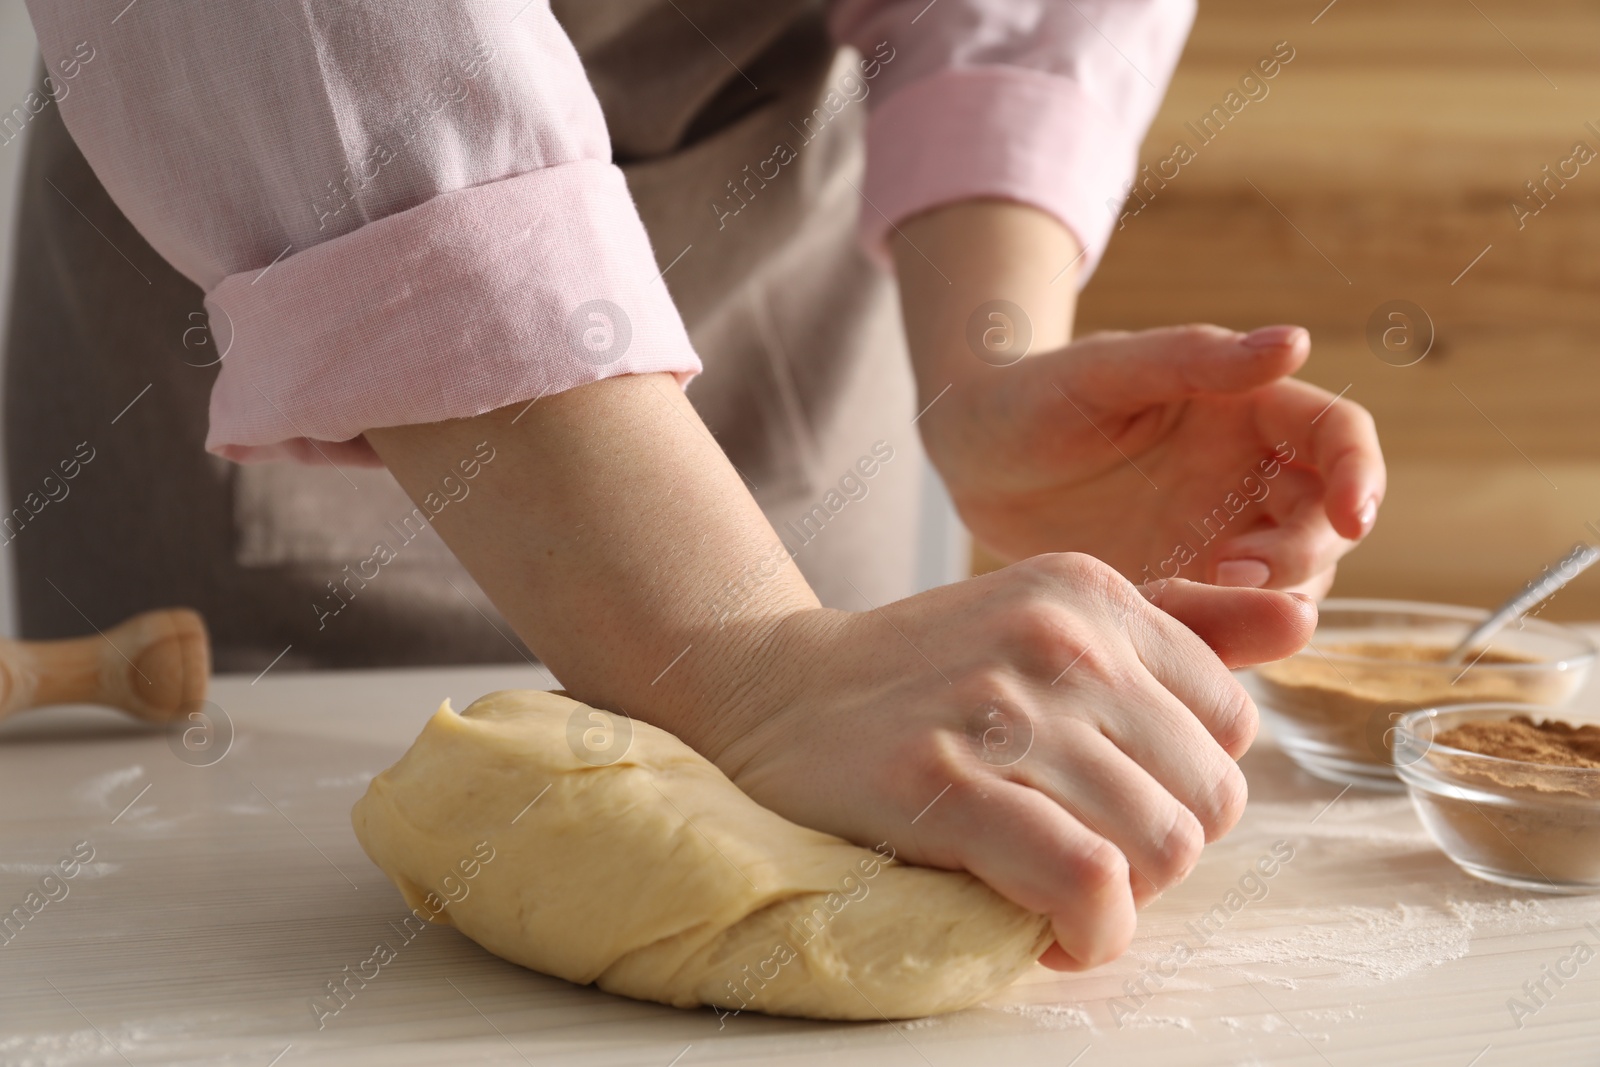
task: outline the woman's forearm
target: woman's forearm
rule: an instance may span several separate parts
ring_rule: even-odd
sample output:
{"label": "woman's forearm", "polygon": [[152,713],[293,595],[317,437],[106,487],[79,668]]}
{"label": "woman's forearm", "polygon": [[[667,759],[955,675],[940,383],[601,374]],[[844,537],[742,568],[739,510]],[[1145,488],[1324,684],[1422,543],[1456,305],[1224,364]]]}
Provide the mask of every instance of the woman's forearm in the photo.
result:
{"label": "woman's forearm", "polygon": [[704,752],[717,747],[708,733],[724,712],[737,713],[780,619],[819,603],[746,488],[670,374],[620,376],[468,419],[370,430],[368,440],[413,499],[420,501],[484,441],[495,451],[465,500],[438,513],[438,532],[525,641],[576,699],[643,718],[671,730]]}
{"label": "woman's forearm", "polygon": [[[928,404],[948,384],[957,389],[966,381],[1020,356],[1011,345],[1022,329],[1031,335],[1027,352],[1051,351],[1070,341],[1082,256],[1077,239],[1057,218],[1037,208],[1002,200],[968,200],[933,209],[901,223],[891,242],[901,296],[902,313],[922,404]],[[1021,308],[1025,323],[1003,308],[985,307],[1002,300]]]}

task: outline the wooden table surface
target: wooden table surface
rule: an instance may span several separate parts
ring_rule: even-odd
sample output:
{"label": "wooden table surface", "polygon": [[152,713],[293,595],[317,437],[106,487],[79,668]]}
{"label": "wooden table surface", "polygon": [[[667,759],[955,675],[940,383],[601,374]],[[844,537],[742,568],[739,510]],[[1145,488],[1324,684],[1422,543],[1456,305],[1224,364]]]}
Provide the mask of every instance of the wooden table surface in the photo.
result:
{"label": "wooden table surface", "polygon": [[[20,905],[49,869],[86,841],[94,856],[0,950],[0,1063],[20,1065],[92,1064],[559,1064],[671,1066],[713,1063],[923,1065],[1437,1064],[1443,1067],[1600,1064],[1600,935],[1600,898],[1543,897],[1494,887],[1465,876],[1430,845],[1405,797],[1341,790],[1301,775],[1265,737],[1244,760],[1252,796],[1241,826],[1208,851],[1188,881],[1149,907],[1129,955],[1090,975],[1031,974],[984,1006],[955,1015],[898,1024],[828,1024],[665,1008],[574,986],[504,963],[445,927],[400,940],[401,898],[358,848],[347,813],[371,776],[395,760],[444,696],[460,707],[492,688],[549,685],[535,669],[472,669],[219,677],[212,696],[232,724],[232,746],[208,767],[178,758],[167,736],[98,709],[50,709],[0,725],[0,910]],[[363,963],[383,940],[397,955],[319,1030],[311,1002],[330,980]],[[1275,846],[1281,858],[1269,879],[1245,877]],[[1531,1000],[1523,984],[1542,980],[1550,995]],[[1580,700],[1600,700],[1593,684]]]}

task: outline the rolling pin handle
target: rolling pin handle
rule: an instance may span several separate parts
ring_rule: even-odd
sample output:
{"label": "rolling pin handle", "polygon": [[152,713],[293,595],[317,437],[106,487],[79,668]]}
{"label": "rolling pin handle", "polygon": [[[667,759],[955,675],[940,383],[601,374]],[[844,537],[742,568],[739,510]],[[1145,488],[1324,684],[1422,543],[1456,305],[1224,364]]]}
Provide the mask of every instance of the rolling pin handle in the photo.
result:
{"label": "rolling pin handle", "polygon": [[181,718],[203,706],[211,667],[210,643],[204,620],[197,612],[184,608],[167,608],[141,613],[98,635],[55,641],[0,641],[0,719],[33,708],[57,704],[86,703],[110,706],[147,721],[166,722]]}

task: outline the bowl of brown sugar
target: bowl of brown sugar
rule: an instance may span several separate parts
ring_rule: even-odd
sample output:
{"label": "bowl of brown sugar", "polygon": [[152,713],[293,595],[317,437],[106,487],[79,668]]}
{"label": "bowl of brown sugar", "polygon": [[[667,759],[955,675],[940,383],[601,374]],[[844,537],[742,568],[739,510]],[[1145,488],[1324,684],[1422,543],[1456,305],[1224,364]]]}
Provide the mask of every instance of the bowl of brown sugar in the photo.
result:
{"label": "bowl of brown sugar", "polygon": [[1487,703],[1413,712],[1402,717],[1393,734],[1394,765],[1431,837],[1457,865],[1476,877],[1521,889],[1567,894],[1600,892],[1600,714],[1503,703]]}
{"label": "bowl of brown sugar", "polygon": [[1321,605],[1318,624],[1310,646],[1286,659],[1252,668],[1244,677],[1264,720],[1283,750],[1308,773],[1335,782],[1397,792],[1404,787],[1396,774],[1392,742],[1400,717],[1421,709],[1476,703],[1508,703],[1557,707],[1568,701],[1585,682],[1596,658],[1596,644],[1579,631],[1538,619],[1524,619],[1495,635],[1489,647],[1459,665],[1445,664],[1445,656],[1488,612],[1475,608],[1393,600],[1331,599]]}

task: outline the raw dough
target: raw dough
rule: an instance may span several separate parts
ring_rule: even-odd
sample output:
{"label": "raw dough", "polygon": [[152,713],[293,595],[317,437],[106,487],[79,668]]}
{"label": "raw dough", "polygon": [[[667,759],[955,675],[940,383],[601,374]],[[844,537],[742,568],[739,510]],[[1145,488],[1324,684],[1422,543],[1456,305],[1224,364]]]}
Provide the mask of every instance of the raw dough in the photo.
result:
{"label": "raw dough", "polygon": [[1051,940],[1048,921],[1009,903],[970,875],[893,863],[890,843],[872,851],[797,825],[755,803],[708,761],[666,731],[617,717],[633,734],[625,755],[608,765],[594,766],[568,738],[598,712],[554,692],[502,691],[481,698],[458,715],[445,702],[401,761],[374,779],[351,813],[357,837],[419,915],[448,923],[493,953],[529,968],[622,995],[684,1007],[701,1005],[828,1019],[906,1018],[954,1010],[979,1002],[1029,969]]}

